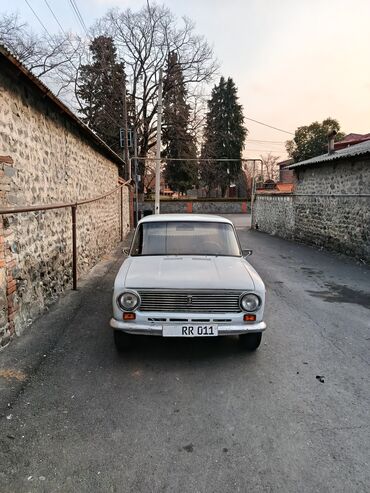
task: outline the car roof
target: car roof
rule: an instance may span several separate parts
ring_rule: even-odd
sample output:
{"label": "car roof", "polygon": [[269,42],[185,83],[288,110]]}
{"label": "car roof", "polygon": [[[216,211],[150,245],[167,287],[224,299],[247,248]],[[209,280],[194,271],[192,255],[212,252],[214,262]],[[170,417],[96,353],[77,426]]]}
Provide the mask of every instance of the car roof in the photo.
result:
{"label": "car roof", "polygon": [[224,223],[233,224],[230,220],[224,217],[216,215],[206,214],[155,214],[149,215],[140,220],[138,224],[153,222],[169,222],[178,221],[201,222],[207,222]]}

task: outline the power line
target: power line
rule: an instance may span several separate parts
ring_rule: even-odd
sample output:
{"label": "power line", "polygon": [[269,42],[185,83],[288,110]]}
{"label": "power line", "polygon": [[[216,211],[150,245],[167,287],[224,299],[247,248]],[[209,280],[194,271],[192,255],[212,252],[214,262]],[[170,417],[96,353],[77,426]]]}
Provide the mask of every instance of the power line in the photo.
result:
{"label": "power line", "polygon": [[284,148],[285,150],[285,145],[283,144],[277,144],[275,145],[267,143],[259,143],[246,141],[246,146],[258,147],[265,148],[267,147],[277,149]]}
{"label": "power line", "polygon": [[258,142],[247,140],[246,139],[245,143],[247,146],[250,145],[254,147],[265,147],[280,148],[284,147],[285,149],[286,144],[284,143],[276,143],[262,142]]}
{"label": "power line", "polygon": [[247,142],[264,143],[282,144],[285,144],[286,141],[278,141],[264,140],[252,139],[246,138]]}
{"label": "power line", "polygon": [[30,4],[28,0],[25,0],[26,3],[38,21],[48,35],[51,40],[53,40],[53,39],[50,33],[41,20],[35,11]]}
{"label": "power line", "polygon": [[61,30],[63,34],[67,37],[66,33],[65,33],[64,29],[58,19],[50,5],[47,0],[44,0],[44,2],[54,18]]}
{"label": "power line", "polygon": [[284,130],[273,126],[256,120],[251,118],[245,117],[243,117],[247,120],[249,120],[259,124],[273,129],[278,131],[292,135],[294,135],[295,134],[289,131]]}
{"label": "power line", "polygon": [[79,10],[77,5],[74,0],[69,0],[69,2],[76,17],[78,21],[81,25],[86,35],[88,35],[88,32],[85,24],[81,14]]}
{"label": "power line", "polygon": [[72,0],[69,0],[70,5],[77,20],[77,21],[82,27],[86,34],[86,32],[82,22],[75,5]]}
{"label": "power line", "polygon": [[77,4],[77,0],[72,0],[72,1],[75,6],[77,12],[82,23],[84,29],[87,34],[88,32],[88,30],[84,21],[83,17],[79,8]]}
{"label": "power line", "polygon": [[245,148],[244,152],[248,152],[250,151],[264,153],[268,152],[279,153],[285,152],[287,151],[276,149],[254,149],[247,147],[249,148]]}
{"label": "power line", "polygon": [[[35,11],[30,4],[28,0],[24,0],[38,21],[49,37],[51,42],[53,42],[53,38],[52,36],[39,17]],[[51,7],[48,3],[47,0],[44,0],[44,1],[61,29],[63,33],[67,38],[72,48],[74,49],[74,48],[71,42],[67,36],[60,23],[56,16]],[[108,110],[103,109],[106,114],[106,115],[112,122],[116,124],[117,123],[113,118],[107,111]],[[72,61],[73,60],[68,60],[71,65],[77,70],[76,66],[75,65]]]}

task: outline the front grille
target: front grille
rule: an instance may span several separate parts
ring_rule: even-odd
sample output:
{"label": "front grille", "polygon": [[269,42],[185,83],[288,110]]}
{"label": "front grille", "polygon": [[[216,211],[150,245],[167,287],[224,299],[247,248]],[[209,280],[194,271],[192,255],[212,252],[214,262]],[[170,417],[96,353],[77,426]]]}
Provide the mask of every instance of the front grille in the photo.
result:
{"label": "front grille", "polygon": [[239,304],[239,298],[242,293],[239,291],[220,291],[170,290],[158,290],[152,289],[150,290],[138,290],[141,300],[141,304],[139,310],[145,312],[185,312],[208,313],[236,313],[241,312]]}

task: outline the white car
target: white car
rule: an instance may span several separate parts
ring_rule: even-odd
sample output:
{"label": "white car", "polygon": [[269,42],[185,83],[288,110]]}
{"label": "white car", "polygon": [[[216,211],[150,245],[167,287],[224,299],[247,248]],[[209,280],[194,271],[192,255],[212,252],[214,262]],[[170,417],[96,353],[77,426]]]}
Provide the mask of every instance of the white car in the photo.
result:
{"label": "white car", "polygon": [[208,337],[238,335],[243,346],[249,350],[256,350],[261,343],[262,332],[267,328],[263,318],[265,299],[265,286],[258,274],[245,258],[253,252],[242,250],[234,226],[227,218],[211,215],[179,214],[162,214],[145,217],[138,223],[128,257],[123,263],[115,279],[113,299],[113,317],[109,323],[114,330],[114,340],[118,351],[128,347],[134,335],[154,335],[166,337]]}

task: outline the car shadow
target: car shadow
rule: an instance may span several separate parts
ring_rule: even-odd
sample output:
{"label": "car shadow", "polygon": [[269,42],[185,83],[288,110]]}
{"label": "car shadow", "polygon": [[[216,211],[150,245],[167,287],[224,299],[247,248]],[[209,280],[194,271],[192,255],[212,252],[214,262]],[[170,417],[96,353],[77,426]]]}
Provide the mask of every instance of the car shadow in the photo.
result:
{"label": "car shadow", "polygon": [[146,362],[153,362],[164,361],[171,362],[175,361],[192,362],[202,364],[204,363],[209,364],[212,360],[218,362],[221,360],[231,359],[233,360],[243,358],[246,362],[255,360],[259,352],[249,352],[242,348],[240,344],[237,336],[206,338],[165,338],[153,336],[134,336],[132,347],[121,353],[117,353],[119,358],[129,361],[135,361],[139,359]]}

